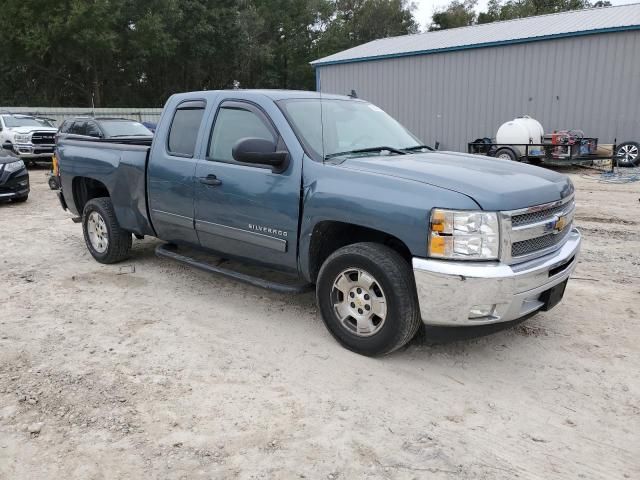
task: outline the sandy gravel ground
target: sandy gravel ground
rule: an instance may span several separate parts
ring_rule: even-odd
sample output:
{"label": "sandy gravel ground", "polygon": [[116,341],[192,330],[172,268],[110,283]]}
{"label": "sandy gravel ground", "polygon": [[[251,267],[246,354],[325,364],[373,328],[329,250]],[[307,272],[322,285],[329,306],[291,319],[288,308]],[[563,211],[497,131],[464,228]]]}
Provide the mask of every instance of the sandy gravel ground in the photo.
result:
{"label": "sandy gravel ground", "polygon": [[268,292],[194,270],[153,256],[156,239],[135,242],[131,260],[115,267],[93,262],[84,245],[80,226],[70,221],[46,186],[43,168],[31,171],[33,190],[28,203],[0,205],[0,479],[202,479],[206,478],[287,479],[473,479],[640,478],[640,183],[619,186],[601,183],[586,170],[573,170],[578,206],[577,222],[586,237],[581,261],[561,305],[522,324],[480,337],[478,332],[428,332],[401,351],[382,359],[363,358],[339,347],[324,328],[311,294],[294,297]]}

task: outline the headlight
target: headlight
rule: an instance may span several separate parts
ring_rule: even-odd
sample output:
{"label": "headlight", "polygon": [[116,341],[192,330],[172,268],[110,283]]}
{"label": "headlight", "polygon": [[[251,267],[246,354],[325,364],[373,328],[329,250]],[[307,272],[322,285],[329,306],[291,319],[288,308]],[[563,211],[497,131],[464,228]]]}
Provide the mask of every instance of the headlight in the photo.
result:
{"label": "headlight", "polygon": [[30,143],[30,135],[28,134],[16,134],[14,138],[16,143]]}
{"label": "headlight", "polygon": [[20,170],[26,166],[22,160],[21,160],[16,161],[11,163],[5,164],[5,171],[8,172],[14,172]]}
{"label": "headlight", "polygon": [[463,260],[493,260],[498,258],[500,241],[498,220],[496,212],[469,211],[457,211],[438,209],[433,209],[431,214],[429,244],[428,249],[430,257]]}

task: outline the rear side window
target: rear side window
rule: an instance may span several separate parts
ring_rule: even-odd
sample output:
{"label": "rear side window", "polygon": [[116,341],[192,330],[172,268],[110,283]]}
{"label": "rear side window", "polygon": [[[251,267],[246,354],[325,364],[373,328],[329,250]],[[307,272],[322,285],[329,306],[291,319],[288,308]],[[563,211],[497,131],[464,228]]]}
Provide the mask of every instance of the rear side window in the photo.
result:
{"label": "rear side window", "polygon": [[257,113],[244,108],[223,106],[218,113],[212,134],[207,157],[211,160],[226,162],[235,162],[232,155],[232,148],[240,139],[247,138],[261,138],[273,141],[277,140],[271,128],[267,124],[265,119]]}
{"label": "rear side window", "polygon": [[169,153],[180,156],[193,157],[198,133],[204,112],[205,103],[201,101],[191,101],[180,104],[174,115],[170,128],[168,142],[168,149]]}

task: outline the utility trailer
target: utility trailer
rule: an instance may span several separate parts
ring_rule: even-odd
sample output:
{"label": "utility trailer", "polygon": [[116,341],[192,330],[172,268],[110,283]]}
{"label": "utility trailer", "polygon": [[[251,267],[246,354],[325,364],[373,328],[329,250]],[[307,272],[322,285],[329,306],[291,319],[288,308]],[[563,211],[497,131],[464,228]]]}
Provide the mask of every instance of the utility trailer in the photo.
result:
{"label": "utility trailer", "polygon": [[597,160],[610,160],[615,159],[616,145],[604,156],[598,146],[598,138],[588,137],[580,130],[561,130],[546,134],[540,122],[526,115],[514,119],[501,125],[496,134],[495,141],[490,138],[480,138],[468,144],[468,153],[479,154],[515,161],[523,161],[534,164],[563,165],[590,163]]}
{"label": "utility trailer", "polygon": [[598,139],[585,137],[581,139],[590,143],[593,147],[585,147],[579,144],[553,144],[545,143],[507,144],[495,143],[489,139],[481,139],[468,143],[468,153],[484,155],[510,160],[525,162],[537,165],[543,164],[550,165],[565,165],[590,163],[599,160],[614,160],[618,157],[612,153],[616,151],[616,145],[614,144],[609,154],[598,154]]}

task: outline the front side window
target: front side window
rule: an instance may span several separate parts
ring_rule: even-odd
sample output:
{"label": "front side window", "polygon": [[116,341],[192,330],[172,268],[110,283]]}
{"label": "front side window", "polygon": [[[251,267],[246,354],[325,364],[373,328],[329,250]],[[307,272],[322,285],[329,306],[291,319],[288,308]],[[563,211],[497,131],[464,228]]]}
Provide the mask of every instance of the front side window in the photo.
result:
{"label": "front side window", "polygon": [[65,120],[60,127],[60,133],[69,133],[71,127],[73,123],[72,121]]}
{"label": "front side window", "polygon": [[275,142],[276,138],[272,130],[260,115],[248,109],[240,107],[223,105],[219,110],[216,119],[209,146],[207,159],[225,162],[234,162],[232,154],[232,150],[234,146],[240,139],[247,138],[260,138],[269,140]]}
{"label": "front side window", "polygon": [[168,145],[168,150],[171,154],[189,157],[193,157],[198,133],[204,112],[204,102],[188,102],[182,107],[179,106],[175,113],[169,132]]}
{"label": "front side window", "polygon": [[97,126],[94,122],[87,122],[86,127],[86,135],[98,138],[102,136],[101,132]]}
{"label": "front side window", "polygon": [[70,131],[72,133],[78,135],[86,135],[86,121],[75,121],[73,126]]}
{"label": "front side window", "polygon": [[355,100],[327,99],[312,98],[281,101],[279,104],[297,133],[314,156],[319,159],[344,152],[361,149],[366,149],[384,146],[389,148],[404,149],[416,147],[421,143],[403,126],[380,108],[365,101]]}

